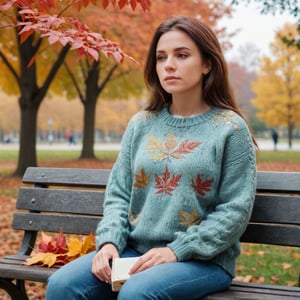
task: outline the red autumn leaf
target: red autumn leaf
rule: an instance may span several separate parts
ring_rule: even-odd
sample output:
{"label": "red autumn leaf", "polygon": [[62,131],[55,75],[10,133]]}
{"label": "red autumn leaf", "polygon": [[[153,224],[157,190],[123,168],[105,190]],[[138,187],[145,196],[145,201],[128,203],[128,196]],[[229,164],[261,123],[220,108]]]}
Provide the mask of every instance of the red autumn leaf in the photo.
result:
{"label": "red autumn leaf", "polygon": [[151,1],[149,0],[117,0],[119,1],[113,0],[103,0],[102,3],[103,7],[106,8],[109,4],[110,2],[114,7],[117,2],[119,8],[121,9],[129,5],[131,6],[132,10],[135,10],[136,7],[139,3],[140,5],[144,11],[149,11],[150,9]]}
{"label": "red autumn leaf", "polygon": [[128,0],[119,0],[118,3],[120,9],[121,9],[126,5],[128,4]]}
{"label": "red autumn leaf", "polygon": [[66,239],[62,231],[61,230],[56,239],[56,253],[64,253],[67,251],[66,247],[67,249],[67,244]]}
{"label": "red autumn leaf", "polygon": [[54,44],[56,41],[64,45],[69,44],[72,50],[77,50],[80,56],[86,54],[93,60],[99,60],[99,50],[107,56],[112,56],[117,62],[122,63],[125,57],[127,57],[132,60],[134,60],[125,54],[120,47],[119,44],[103,38],[101,34],[91,31],[88,26],[73,18],[66,18],[59,16],[55,16],[38,12],[30,9],[23,9],[18,13],[23,17],[24,21],[19,23],[19,25],[23,26],[19,33],[21,37],[21,42],[23,42],[31,35],[33,31],[39,31],[42,38],[48,38],[49,44]]}
{"label": "red autumn leaf", "polygon": [[61,231],[55,239],[48,235],[43,232],[41,234],[41,241],[38,245],[38,249],[34,252],[41,252],[45,253],[47,252],[59,254],[66,253],[67,251],[67,246],[66,239],[62,231]]}
{"label": "red autumn leaf", "polygon": [[145,11],[149,11],[151,5],[151,1],[149,0],[141,0],[139,1],[141,6],[144,10]]}
{"label": "red autumn leaf", "polygon": [[198,174],[196,180],[192,179],[192,183],[191,186],[196,192],[202,196],[203,196],[212,189],[210,189],[210,188],[213,181],[213,178],[202,181],[201,176],[202,175]]}
{"label": "red autumn leaf", "polygon": [[109,6],[109,1],[107,0],[103,0],[102,3],[104,9],[107,8],[108,4]]}
{"label": "red autumn leaf", "polygon": [[155,179],[156,183],[155,188],[156,188],[159,190],[155,193],[158,194],[164,193],[168,195],[172,195],[172,191],[177,187],[182,174],[174,175],[171,176],[167,166],[166,166],[165,170],[162,176],[161,177],[156,174],[155,175]]}

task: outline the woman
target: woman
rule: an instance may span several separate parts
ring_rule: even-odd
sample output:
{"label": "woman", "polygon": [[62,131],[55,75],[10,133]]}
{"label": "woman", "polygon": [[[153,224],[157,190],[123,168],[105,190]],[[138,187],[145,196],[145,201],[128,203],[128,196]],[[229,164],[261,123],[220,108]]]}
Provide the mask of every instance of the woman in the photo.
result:
{"label": "woman", "polygon": [[104,217],[96,230],[97,252],[85,256],[67,265],[51,276],[48,284],[46,300],[71,299],[106,299],[112,295],[110,283],[111,276],[110,259],[117,257],[141,256],[131,270],[131,277],[122,287],[118,295],[118,300],[169,299],[200,299],[206,295],[228,288],[235,273],[235,261],[240,252],[239,239],[245,229],[251,213],[256,187],[256,167],[254,141],[236,104],[228,83],[227,69],[220,46],[212,30],[196,19],[180,16],[168,20],[159,26],[152,40],[145,68],[145,79],[151,93],[150,103],[146,110],[135,115],[131,120],[123,137],[121,150],[110,176],[104,203]]}

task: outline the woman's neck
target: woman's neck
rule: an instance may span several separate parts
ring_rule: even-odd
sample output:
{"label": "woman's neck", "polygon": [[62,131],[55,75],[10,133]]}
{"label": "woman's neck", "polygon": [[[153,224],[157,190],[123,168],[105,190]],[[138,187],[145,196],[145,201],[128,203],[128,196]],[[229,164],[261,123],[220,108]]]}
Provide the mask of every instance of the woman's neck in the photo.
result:
{"label": "woman's neck", "polygon": [[202,114],[206,112],[210,109],[210,106],[203,101],[198,100],[196,101],[190,101],[188,98],[183,101],[174,100],[173,98],[171,105],[170,103],[169,111],[172,115],[176,115],[184,117],[189,117]]}

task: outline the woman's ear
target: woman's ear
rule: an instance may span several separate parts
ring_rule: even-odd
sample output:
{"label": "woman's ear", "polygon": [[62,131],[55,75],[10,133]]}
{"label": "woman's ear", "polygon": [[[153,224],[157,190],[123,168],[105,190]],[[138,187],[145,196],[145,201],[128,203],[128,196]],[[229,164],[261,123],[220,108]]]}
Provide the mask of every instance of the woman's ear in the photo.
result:
{"label": "woman's ear", "polygon": [[204,67],[202,71],[203,74],[206,75],[210,72],[211,68],[211,66],[210,62],[207,62]]}

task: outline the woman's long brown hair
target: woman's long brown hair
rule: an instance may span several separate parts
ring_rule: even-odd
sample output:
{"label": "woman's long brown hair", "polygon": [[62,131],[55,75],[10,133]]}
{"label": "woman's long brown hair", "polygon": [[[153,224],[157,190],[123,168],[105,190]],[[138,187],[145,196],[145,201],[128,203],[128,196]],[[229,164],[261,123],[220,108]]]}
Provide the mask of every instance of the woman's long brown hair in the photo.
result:
{"label": "woman's long brown hair", "polygon": [[[167,20],[158,27],[153,37],[148,54],[144,71],[145,82],[150,91],[150,96],[149,103],[145,110],[154,111],[158,111],[167,104],[170,104],[172,100],[172,95],[166,92],[161,85],[156,70],[156,50],[159,39],[165,33],[172,30],[180,30],[189,36],[195,43],[203,59],[210,67],[210,72],[204,76],[202,90],[204,101],[210,106],[218,107],[232,110],[245,119],[236,102],[233,92],[229,83],[228,70],[226,62],[224,58],[220,44],[215,34],[208,26],[196,19],[184,16],[178,16]],[[255,144],[257,146],[255,139],[252,137]]]}

